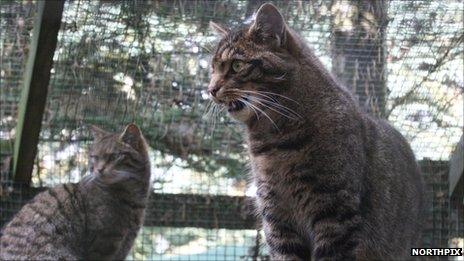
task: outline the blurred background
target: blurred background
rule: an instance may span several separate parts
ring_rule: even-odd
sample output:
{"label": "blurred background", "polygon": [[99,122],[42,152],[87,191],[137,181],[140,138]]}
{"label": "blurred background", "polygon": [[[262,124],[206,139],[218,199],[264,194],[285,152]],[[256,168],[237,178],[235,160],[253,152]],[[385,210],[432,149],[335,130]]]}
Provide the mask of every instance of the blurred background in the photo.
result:
{"label": "blurred background", "polygon": [[[211,54],[217,39],[208,26],[210,20],[233,27],[250,22],[253,14],[264,1],[207,1],[203,0],[149,1],[104,1],[66,0],[63,7],[51,7],[41,1],[11,0],[0,2],[0,144],[1,176],[0,225],[4,224],[26,201],[44,188],[67,182],[76,182],[87,173],[87,148],[92,139],[87,128],[91,123],[108,130],[119,131],[128,123],[134,122],[140,126],[151,147],[152,171],[154,178],[153,190],[145,224],[128,259],[146,260],[268,260],[261,232],[252,212],[253,186],[248,182],[247,157],[241,135],[241,126],[219,112],[208,113],[210,101],[206,92]],[[270,1],[280,8],[289,25],[304,36],[326,67],[353,92],[364,110],[390,121],[410,142],[426,181],[429,206],[423,241],[423,247],[463,246],[464,230],[463,163],[463,122],[464,60],[463,0],[404,1],[317,0],[313,1]],[[33,39],[37,32],[57,38],[56,46]],[[50,25],[47,21],[54,17],[62,22]],[[29,61],[35,61],[35,66],[26,66]],[[52,70],[46,61],[53,61]]]}

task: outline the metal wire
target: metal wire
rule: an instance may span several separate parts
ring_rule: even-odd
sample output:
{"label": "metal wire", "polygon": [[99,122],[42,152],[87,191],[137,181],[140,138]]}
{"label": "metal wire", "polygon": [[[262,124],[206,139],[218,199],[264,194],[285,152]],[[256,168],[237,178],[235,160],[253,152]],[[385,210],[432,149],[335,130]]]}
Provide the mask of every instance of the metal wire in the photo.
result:
{"label": "metal wire", "polygon": [[[210,52],[216,39],[207,26],[210,20],[236,27],[249,20],[261,1],[93,1],[75,0],[66,2],[52,74],[32,181],[34,187],[46,187],[65,182],[77,182],[87,171],[87,147],[91,139],[88,130],[90,123],[118,132],[128,122],[138,123],[150,144],[154,178],[154,192],[160,194],[179,194],[244,196],[253,194],[247,183],[246,157],[239,127],[224,114],[213,117],[206,116],[208,100],[205,91],[209,78]],[[463,7],[461,1],[393,1],[386,2],[383,10],[363,5],[364,1],[315,1],[307,2],[275,1],[292,27],[304,36],[326,67],[332,70],[337,78],[355,93],[361,106],[368,111],[388,119],[410,142],[418,159],[430,163],[422,164],[430,198],[434,198],[424,244],[435,246],[447,244],[450,236],[447,216],[450,212],[447,196],[439,196],[447,190],[446,162],[463,131]],[[184,227],[144,227],[128,259],[183,260],[266,260],[266,250],[256,246],[256,231],[248,229],[211,229],[195,227],[215,220],[197,220],[187,205],[185,214],[190,218]],[[0,3],[0,62],[1,66],[0,85],[0,136],[2,161],[11,156],[21,84],[35,8],[35,1],[11,1]],[[2,197],[2,222],[8,219],[24,201],[19,196]],[[2,168],[3,190],[15,187],[7,180],[8,167]]]}

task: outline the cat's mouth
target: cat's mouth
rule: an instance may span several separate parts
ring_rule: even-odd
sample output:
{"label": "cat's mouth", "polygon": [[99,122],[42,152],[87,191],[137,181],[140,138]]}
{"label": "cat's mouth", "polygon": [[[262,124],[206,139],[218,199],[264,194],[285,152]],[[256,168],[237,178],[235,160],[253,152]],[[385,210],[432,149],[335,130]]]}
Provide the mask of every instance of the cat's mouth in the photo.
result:
{"label": "cat's mouth", "polygon": [[241,110],[245,107],[245,103],[241,102],[243,101],[236,100],[232,100],[234,101],[230,101],[227,106],[228,106],[228,112],[237,112]]}

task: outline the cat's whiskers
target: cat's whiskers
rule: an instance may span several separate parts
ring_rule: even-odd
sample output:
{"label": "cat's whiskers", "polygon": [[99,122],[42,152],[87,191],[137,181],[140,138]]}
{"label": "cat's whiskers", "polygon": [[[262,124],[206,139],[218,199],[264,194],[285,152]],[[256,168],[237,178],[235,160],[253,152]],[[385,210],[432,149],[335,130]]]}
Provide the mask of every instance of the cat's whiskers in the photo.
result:
{"label": "cat's whiskers", "polygon": [[273,78],[277,80],[281,80],[285,79],[285,78],[287,74],[288,73],[285,73],[280,76],[275,77]]}
{"label": "cat's whiskers", "polygon": [[211,131],[214,132],[216,124],[217,118],[217,111],[218,107],[217,104],[213,104],[212,109],[210,120],[211,124]]}
{"label": "cat's whiskers", "polygon": [[[302,118],[302,116],[293,110],[273,100],[266,99],[261,97],[255,96],[250,95],[249,97],[252,97],[255,101],[260,103],[261,104],[265,107],[267,107],[272,110],[279,110],[276,112],[281,113],[286,113],[290,115],[292,119],[297,120]],[[283,116],[287,116],[289,115],[285,115]]]}
{"label": "cat's whiskers", "polygon": [[[278,131],[279,129],[277,125],[267,113],[256,105],[249,101],[252,101],[289,119],[296,120],[302,117],[297,113],[293,110],[277,102],[276,102],[274,98],[266,94],[260,93],[257,91],[253,91],[234,89],[226,90],[225,89],[224,94],[236,96],[231,98],[231,100],[237,100],[241,102],[251,109],[257,117],[259,121],[259,112],[265,116],[273,125]],[[215,103],[212,103],[212,108],[207,113],[212,110],[212,117],[208,117],[212,122],[214,128],[216,123],[216,119],[225,107],[223,106],[218,110],[219,106]],[[297,102],[285,96],[279,94],[269,93],[282,97],[295,102]]]}
{"label": "cat's whiskers", "polygon": [[265,108],[267,108],[289,119],[293,120],[297,120],[298,118],[291,115],[288,115],[281,111],[279,109],[266,104],[265,103],[265,102],[269,102],[271,101],[263,100],[258,99],[258,97],[249,96],[249,98],[250,100],[255,102],[259,104]]}
{"label": "cat's whiskers", "polygon": [[95,174],[91,173],[89,174],[87,174],[81,181],[84,186],[87,187],[93,184],[94,184],[101,187],[102,186],[104,186],[104,184]]}
{"label": "cat's whiskers", "polygon": [[[231,89],[224,92],[234,93],[234,92],[250,94],[246,97],[253,97],[254,101],[260,104],[264,107],[274,111],[290,119],[297,120],[303,118],[302,116],[293,110],[277,102],[274,98],[270,96],[265,94],[259,93],[259,91],[254,91],[235,89]],[[291,100],[291,99],[285,96],[277,94],[275,94],[276,95]],[[293,100],[292,100],[292,101],[297,102]]]}
{"label": "cat's whiskers", "polygon": [[220,120],[221,113],[223,112],[225,108],[224,107],[217,104],[215,104],[214,107],[215,107],[214,112],[214,124],[213,129],[214,129],[218,120]]}
{"label": "cat's whiskers", "polygon": [[84,176],[81,180],[82,184],[84,184],[86,186],[92,181],[93,177],[92,177],[93,175],[92,174],[88,174]]}
{"label": "cat's whiskers", "polygon": [[259,116],[259,115],[255,108],[254,108],[250,106],[250,107],[253,111],[257,118],[258,121],[260,119]]}
{"label": "cat's whiskers", "polygon": [[246,97],[239,95],[239,100],[242,102],[246,105],[244,106],[247,106],[253,111],[257,118],[257,120],[261,119],[259,117],[259,115],[256,109],[252,106],[248,106],[249,103],[247,102],[243,102],[244,101],[245,101],[249,98],[247,97]]}
{"label": "cat's whiskers", "polygon": [[211,120],[214,115],[217,105],[216,103],[215,103],[211,100],[209,100],[209,102],[207,106],[205,116],[209,119],[207,120]]}
{"label": "cat's whiskers", "polygon": [[213,116],[215,107],[215,103],[210,100],[207,113],[208,119],[209,120],[211,120],[211,116]]}
{"label": "cat's whiskers", "polygon": [[[267,98],[272,98],[270,95],[278,96],[290,101],[291,101],[299,105],[300,105],[299,102],[284,95],[272,92],[266,91],[257,90],[255,91],[250,90],[232,89],[241,92],[251,93],[254,94],[258,94],[264,96],[265,94]],[[266,95],[267,93],[268,95]]]}
{"label": "cat's whiskers", "polygon": [[204,118],[205,117],[211,116],[210,115],[210,113],[213,102],[210,99],[204,108],[203,111]]}
{"label": "cat's whiskers", "polygon": [[216,121],[219,113],[218,114],[218,109],[219,105],[210,100],[206,107],[205,106],[205,111],[204,116],[208,119],[207,122],[210,127],[212,132],[214,131],[216,125]]}
{"label": "cat's whiskers", "polygon": [[258,107],[257,106],[242,98],[238,98],[238,100],[251,108],[254,108],[263,114],[273,125],[276,129],[280,131],[280,130],[276,124],[268,114]]}
{"label": "cat's whiskers", "polygon": [[299,117],[302,118],[301,115],[300,115],[293,110],[281,104],[276,101],[275,97],[269,96],[272,95],[273,95],[281,97],[290,101],[294,102],[299,105],[300,104],[296,101],[286,96],[270,92],[264,92],[269,94],[269,95],[261,93],[264,91],[252,91],[248,90],[232,89],[233,90],[237,92],[245,93],[249,94],[253,94],[257,96],[263,96],[260,98],[265,99],[266,99],[269,101],[279,105],[281,107],[286,109],[284,110],[287,110]]}
{"label": "cat's whiskers", "polygon": [[[276,100],[275,97],[272,97],[268,95],[263,94],[258,91],[258,92],[255,93],[261,97],[258,97],[281,108],[282,109],[283,109],[290,113],[299,118],[304,118],[294,110],[288,107],[283,105]],[[281,97],[286,98],[287,98],[287,100],[295,102],[299,107],[299,104],[295,101],[291,99],[281,95]]]}

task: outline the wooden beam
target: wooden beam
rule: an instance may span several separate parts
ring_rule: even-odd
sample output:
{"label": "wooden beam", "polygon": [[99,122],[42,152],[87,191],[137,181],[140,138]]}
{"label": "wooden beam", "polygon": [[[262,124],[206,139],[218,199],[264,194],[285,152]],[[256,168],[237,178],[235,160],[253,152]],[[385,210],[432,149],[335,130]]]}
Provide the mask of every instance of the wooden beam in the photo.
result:
{"label": "wooden beam", "polygon": [[176,227],[192,227],[212,229],[224,228],[229,229],[256,229],[256,217],[253,210],[253,198],[240,196],[210,195],[188,194],[152,194],[146,214],[145,226]]}
{"label": "wooden beam", "polygon": [[53,57],[57,41],[57,37],[61,22],[64,1],[37,1],[38,9],[35,19],[34,29],[30,46],[28,59],[24,75],[22,93],[19,105],[18,120],[16,128],[16,134],[14,150],[13,167],[13,177],[16,182],[30,184],[33,165],[37,151],[37,147],[46,100],[51,68],[53,63]]}
{"label": "wooden beam", "polygon": [[[256,217],[253,210],[252,197],[216,195],[186,194],[157,194],[153,193],[150,197],[149,203],[147,209],[144,226],[163,227],[192,227],[212,229],[224,228],[227,229],[256,229]],[[20,185],[15,187],[11,193],[0,198],[0,228],[26,203],[36,195],[46,189],[23,186]]]}
{"label": "wooden beam", "polygon": [[[144,226],[157,227],[193,227],[211,229],[255,229],[257,225],[256,215],[254,210],[252,197],[219,195],[183,194],[161,194],[153,193],[150,197],[147,208]],[[442,161],[423,160],[419,162],[427,187],[426,191],[431,204],[426,219],[425,231],[428,236],[437,229],[448,229],[440,226],[448,223],[441,223],[448,214],[447,200],[442,199],[448,188],[442,184],[447,184],[448,162]],[[21,184],[15,184],[11,186],[3,183],[5,192],[0,198],[0,228],[26,203],[36,195],[48,188],[37,188],[25,186]],[[434,224],[442,224],[438,227]]]}

